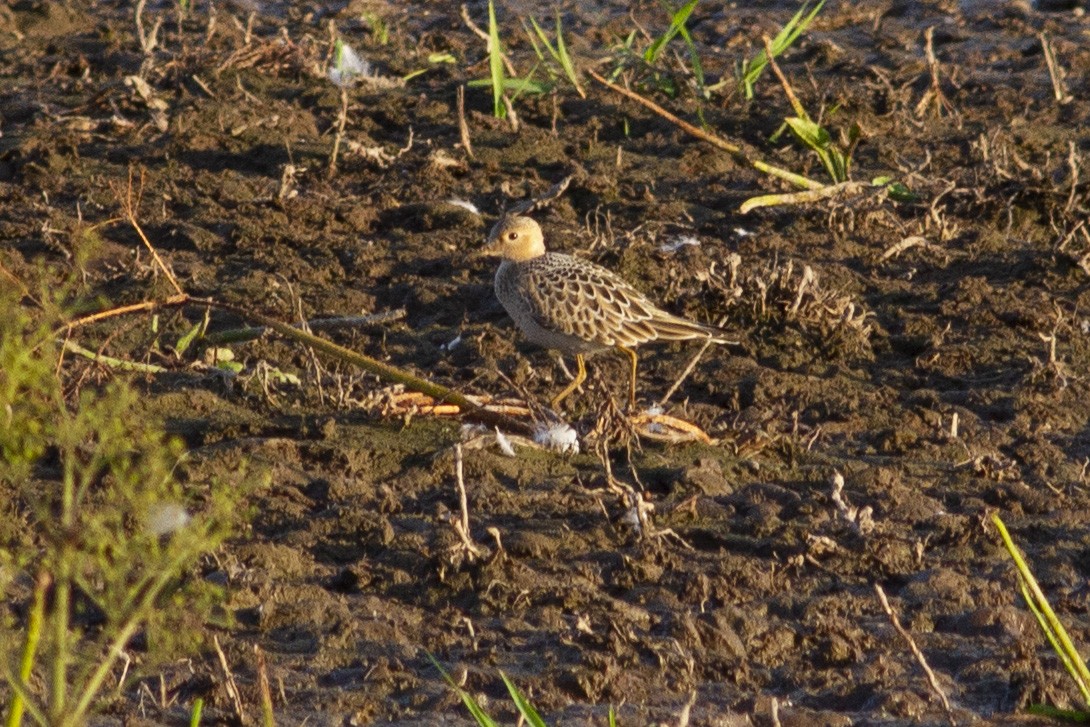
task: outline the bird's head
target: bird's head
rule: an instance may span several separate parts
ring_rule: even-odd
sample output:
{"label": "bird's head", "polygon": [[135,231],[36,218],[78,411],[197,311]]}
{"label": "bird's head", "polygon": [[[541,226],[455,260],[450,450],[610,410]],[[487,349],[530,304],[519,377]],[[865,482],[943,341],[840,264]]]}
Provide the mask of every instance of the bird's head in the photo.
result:
{"label": "bird's head", "polygon": [[485,255],[499,256],[506,260],[514,262],[523,262],[543,255],[545,251],[542,229],[533,219],[523,216],[505,216],[493,227],[485,247],[480,252]]}

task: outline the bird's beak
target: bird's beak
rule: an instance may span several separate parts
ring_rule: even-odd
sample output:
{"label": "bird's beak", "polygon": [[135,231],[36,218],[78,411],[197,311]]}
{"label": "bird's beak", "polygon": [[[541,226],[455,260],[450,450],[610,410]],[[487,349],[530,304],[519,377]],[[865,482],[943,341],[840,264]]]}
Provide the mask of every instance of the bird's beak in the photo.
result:
{"label": "bird's beak", "polygon": [[473,255],[473,257],[492,257],[501,255],[502,253],[500,242],[498,238],[490,236],[484,246],[478,249]]}

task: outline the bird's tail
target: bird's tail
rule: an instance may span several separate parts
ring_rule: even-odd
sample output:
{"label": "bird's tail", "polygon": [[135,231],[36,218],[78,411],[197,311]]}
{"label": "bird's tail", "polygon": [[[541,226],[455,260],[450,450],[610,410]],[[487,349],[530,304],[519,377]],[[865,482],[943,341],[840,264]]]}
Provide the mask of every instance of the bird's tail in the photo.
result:
{"label": "bird's tail", "polygon": [[651,321],[658,339],[670,341],[677,341],[697,339],[710,339],[713,343],[728,345],[740,345],[740,337],[732,332],[713,326],[705,325],[674,316],[664,316]]}

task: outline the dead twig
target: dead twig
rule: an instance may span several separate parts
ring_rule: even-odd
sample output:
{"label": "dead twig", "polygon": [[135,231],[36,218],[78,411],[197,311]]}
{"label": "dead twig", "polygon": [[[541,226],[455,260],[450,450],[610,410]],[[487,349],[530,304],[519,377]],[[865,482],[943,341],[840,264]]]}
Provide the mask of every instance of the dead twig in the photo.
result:
{"label": "dead twig", "polygon": [[589,67],[586,72],[598,82],[611,90],[637,102],[688,133],[721,149],[731,154],[741,154],[742,148],[720,137],[705,131],[681,119],[652,101],[630,90],[612,83]]}
{"label": "dead twig", "polygon": [[257,663],[259,690],[261,695],[263,723],[264,727],[274,727],[275,723],[273,706],[270,685],[267,674],[266,661],[264,653],[258,644],[254,644],[254,650]]}
{"label": "dead twig", "polygon": [[796,116],[809,122],[810,118],[804,107],[793,90],[791,85],[776,61],[771,39],[766,35],[763,37],[764,49],[766,56],[767,62],[772,71],[779,81]]}
{"label": "dead twig", "polygon": [[346,88],[342,87],[340,90],[340,107],[337,120],[333,146],[330,155],[328,164],[327,177],[331,178],[335,176],[337,168],[337,161],[341,144],[343,140],[347,121],[348,99],[348,93]]}
{"label": "dead twig", "polygon": [[135,21],[137,36],[142,52],[146,55],[150,55],[154,50],[157,45],[158,39],[158,33],[162,24],[162,17],[157,17],[153,26],[150,32],[146,32],[143,20],[143,15],[146,4],[146,0],[138,0],[134,8]]}
{"label": "dead twig", "polygon": [[665,414],[649,414],[645,413],[636,415],[631,420],[631,425],[635,428],[638,435],[652,440],[673,443],[679,443],[693,441],[698,441],[711,446],[714,442],[711,437],[696,425],[681,419]]}
{"label": "dead twig", "polygon": [[[326,330],[345,327],[361,327],[388,323],[398,321],[405,318],[407,311],[403,308],[391,310],[364,316],[350,316],[312,319],[296,325],[302,330],[312,331],[319,330]],[[268,328],[257,326],[222,331],[205,335],[204,340],[211,345],[219,345],[227,343],[238,343],[257,339],[267,333]]]}
{"label": "dead twig", "polygon": [[925,51],[931,80],[931,84],[915,108],[915,114],[917,118],[922,118],[929,106],[934,105],[936,110],[936,115],[941,117],[944,112],[957,117],[958,113],[953,105],[942,91],[940,77],[940,66],[935,55],[933,45],[934,25],[925,30]]}
{"label": "dead twig", "polygon": [[461,444],[455,444],[455,463],[456,481],[459,497],[460,519],[452,519],[452,524],[461,541],[467,553],[467,557],[471,562],[477,558],[483,557],[483,551],[473,543],[469,533],[469,521],[467,495],[464,481],[463,456]]}
{"label": "dead twig", "polygon": [[224,685],[229,697],[232,702],[236,718],[241,724],[248,724],[243,709],[241,696],[234,676],[229,666],[225,655],[218,640],[218,636],[214,635],[213,638],[214,647],[217,653],[220,664],[226,680]]}
{"label": "dead twig", "polygon": [[[800,192],[779,194],[763,195],[748,199],[740,206],[739,211],[744,214],[757,208],[778,205],[804,204],[832,198],[843,199],[857,197],[869,191],[883,192],[884,188],[865,183],[852,181],[848,181],[829,185],[821,185]],[[754,162],[754,166],[760,170],[763,163]]]}
{"label": "dead twig", "polygon": [[1055,53],[1052,43],[1046,33],[1042,32],[1038,37],[1041,43],[1044,56],[1052,85],[1055,100],[1061,104],[1067,104],[1073,99],[1068,93],[1064,79],[1065,73],[1056,60]]}
{"label": "dead twig", "polygon": [[720,137],[705,131],[681,119],[657,104],[630,90],[612,83],[589,67],[586,72],[599,83],[613,91],[640,104],[691,135],[735,156],[741,163],[755,168],[764,173],[780,178],[805,189],[822,189],[825,185],[798,174],[766,163],[760,160],[750,160],[740,147]]}
{"label": "dead twig", "polygon": [[467,155],[471,160],[475,160],[475,155],[473,151],[469,128],[465,114],[465,85],[459,85],[457,89],[457,107],[459,130],[462,145]]}
{"label": "dead twig", "polygon": [[113,190],[120,204],[124,218],[131,224],[151,254],[157,265],[166,277],[178,295],[184,296],[185,294],[173,274],[167,267],[152,244],[147,238],[138,222],[138,214],[144,186],[145,171],[140,169],[139,187],[134,192],[133,177],[133,170],[130,166],[126,188],[123,192],[113,186]]}
{"label": "dead twig", "polygon": [[708,339],[695,355],[691,359],[679,377],[675,381],[658,402],[659,407],[664,406],[670,398],[673,395],[683,382],[691,373],[702,356],[712,344],[712,340]]}
{"label": "dead twig", "polygon": [[171,296],[163,300],[151,300],[104,310],[83,317],[70,322],[54,333],[58,335],[63,331],[70,332],[77,328],[114,317],[140,312],[149,312],[166,307],[174,307],[187,304],[192,301],[187,294],[182,294]]}
{"label": "dead twig", "polygon": [[[564,193],[574,178],[574,174],[569,174],[553,185],[545,192],[539,196],[523,200],[515,204],[505,212],[505,216],[528,214],[545,207]],[[502,223],[502,217],[499,222]]]}
{"label": "dead twig", "polygon": [[910,633],[902,626],[896,613],[892,608],[881,586],[876,583],[874,588],[883,608],[895,629],[907,643],[914,656],[926,674],[931,690],[935,693],[941,702],[951,727],[957,727],[957,723],[954,717],[949,701],[936,676],[929,666],[925,658],[919,649]]}

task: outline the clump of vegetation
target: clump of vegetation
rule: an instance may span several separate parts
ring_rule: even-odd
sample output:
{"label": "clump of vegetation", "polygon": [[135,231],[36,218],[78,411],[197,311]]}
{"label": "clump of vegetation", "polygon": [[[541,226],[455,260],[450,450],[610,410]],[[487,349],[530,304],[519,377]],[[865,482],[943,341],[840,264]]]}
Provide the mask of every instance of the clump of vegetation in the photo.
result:
{"label": "clump of vegetation", "polygon": [[146,419],[133,388],[117,380],[98,388],[77,385],[75,391],[66,388],[57,331],[64,331],[62,312],[32,317],[12,294],[0,295],[0,307],[7,311],[0,325],[0,505],[10,525],[0,530],[0,588],[10,595],[20,585],[23,593],[34,589],[24,618],[0,617],[0,643],[9,695],[6,725],[19,725],[24,715],[45,726],[81,725],[100,704],[100,695],[132,672],[121,665],[137,634],[146,648],[145,665],[195,639],[199,625],[212,603],[213,587],[204,581],[186,577],[199,557],[220,545],[237,519],[239,499],[255,479],[241,474],[240,481],[188,487],[181,477],[182,444],[165,437],[157,422]]}
{"label": "clump of vegetation", "polygon": [[677,96],[682,85],[678,73],[665,67],[661,60],[665,50],[674,38],[680,36],[684,42],[689,56],[691,68],[681,67],[682,76],[687,78],[691,73],[699,98],[708,98],[709,90],[705,84],[703,65],[692,37],[686,24],[700,0],[689,0],[674,12],[666,29],[661,35],[654,39],[640,52],[636,47],[639,34],[635,29],[619,44],[613,49],[615,57],[614,69],[608,76],[612,82],[624,73],[631,72],[636,85],[644,88],[657,90],[672,98]]}
{"label": "clump of vegetation", "polygon": [[[496,727],[498,723],[477,701],[471,694],[460,687],[434,656],[429,653],[429,658],[442,675],[444,679],[453,690],[457,693],[477,724],[481,727]],[[532,727],[546,727],[546,723],[531,703],[508,676],[501,670],[499,674],[520,717],[519,722],[528,724]],[[607,718],[609,727],[616,727],[616,718],[614,708],[610,707]]]}

